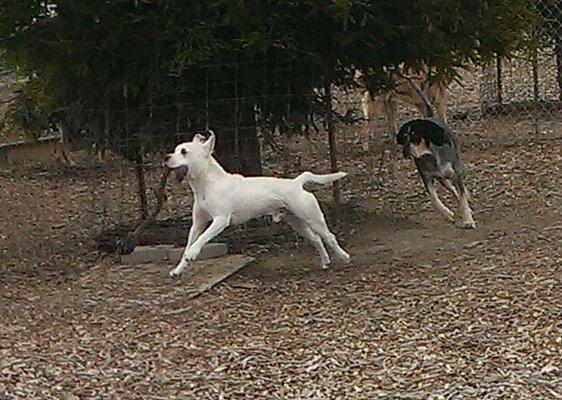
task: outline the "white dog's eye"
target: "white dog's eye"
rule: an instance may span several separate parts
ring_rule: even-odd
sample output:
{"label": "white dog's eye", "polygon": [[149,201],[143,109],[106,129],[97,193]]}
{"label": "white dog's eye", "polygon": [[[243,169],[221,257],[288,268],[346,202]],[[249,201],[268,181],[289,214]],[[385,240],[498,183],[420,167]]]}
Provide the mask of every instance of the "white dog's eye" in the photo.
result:
{"label": "white dog's eye", "polygon": [[187,153],[187,150],[184,148],[181,149],[181,154],[184,155],[188,154]]}

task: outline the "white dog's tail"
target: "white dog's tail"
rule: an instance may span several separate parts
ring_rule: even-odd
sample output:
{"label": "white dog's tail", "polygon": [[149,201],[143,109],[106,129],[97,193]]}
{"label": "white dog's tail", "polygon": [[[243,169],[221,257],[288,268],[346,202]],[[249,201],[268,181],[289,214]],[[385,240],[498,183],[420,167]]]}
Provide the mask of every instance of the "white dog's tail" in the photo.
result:
{"label": "white dog's tail", "polygon": [[329,184],[337,180],[344,178],[348,174],[344,172],[340,172],[329,174],[314,174],[308,171],[301,173],[297,178],[293,179],[302,186],[309,182],[320,184]]}

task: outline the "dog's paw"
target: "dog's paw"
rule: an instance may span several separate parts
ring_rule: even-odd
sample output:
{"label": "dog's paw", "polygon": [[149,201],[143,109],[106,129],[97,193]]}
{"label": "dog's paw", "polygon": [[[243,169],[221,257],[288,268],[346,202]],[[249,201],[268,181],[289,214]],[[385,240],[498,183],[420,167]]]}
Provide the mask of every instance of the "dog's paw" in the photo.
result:
{"label": "dog's paw", "polygon": [[347,264],[349,263],[351,258],[349,254],[345,252],[344,252],[338,256],[343,264]]}
{"label": "dog's paw", "polygon": [[475,229],[476,227],[476,225],[474,221],[461,221],[458,225],[459,228],[464,229]]}
{"label": "dog's paw", "polygon": [[173,269],[169,272],[169,276],[172,278],[176,278],[180,277],[183,272],[184,268],[180,266],[177,266],[177,267]]}
{"label": "dog's paw", "polygon": [[190,262],[196,260],[200,252],[200,249],[197,249],[193,247],[191,247],[185,254],[184,260],[187,262]]}

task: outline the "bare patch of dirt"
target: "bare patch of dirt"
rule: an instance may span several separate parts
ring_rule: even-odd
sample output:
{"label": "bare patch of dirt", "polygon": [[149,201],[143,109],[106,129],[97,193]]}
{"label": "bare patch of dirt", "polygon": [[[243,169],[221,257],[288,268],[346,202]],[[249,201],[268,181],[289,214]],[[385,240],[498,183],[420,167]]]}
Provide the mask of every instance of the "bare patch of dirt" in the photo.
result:
{"label": "bare patch of dirt", "polygon": [[[0,242],[2,270],[0,288],[0,397],[24,399],[71,398],[267,398],[550,399],[560,398],[562,353],[561,251],[562,235],[562,142],[560,118],[544,122],[542,136],[535,136],[532,121],[500,117],[488,122],[457,124],[456,129],[462,141],[477,230],[463,231],[446,222],[432,209],[410,161],[398,161],[394,178],[385,163],[382,175],[377,177],[378,153],[363,153],[355,141],[356,127],[340,131],[342,169],[351,174],[342,187],[346,210],[337,222],[331,211],[328,219],[352,257],[352,263],[321,271],[312,248],[289,233],[272,241],[242,248],[259,257],[259,261],[196,300],[188,300],[184,283],[168,279],[168,268],[121,268],[110,258],[101,263],[92,238],[118,222],[128,223],[138,215],[131,170],[46,171],[19,175],[0,173]],[[282,160],[268,154],[269,171],[294,175],[303,165],[320,172],[328,170],[327,151],[320,139],[311,143],[291,143]],[[188,214],[190,199],[185,188],[173,187],[162,218]],[[158,179],[158,170],[148,174],[151,185]],[[330,191],[322,188],[317,194],[327,200]]]}

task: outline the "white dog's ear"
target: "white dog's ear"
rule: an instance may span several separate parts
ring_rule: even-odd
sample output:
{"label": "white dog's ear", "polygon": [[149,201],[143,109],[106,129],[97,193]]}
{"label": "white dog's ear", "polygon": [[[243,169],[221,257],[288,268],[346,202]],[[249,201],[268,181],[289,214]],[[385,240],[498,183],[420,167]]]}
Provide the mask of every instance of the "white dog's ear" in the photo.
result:
{"label": "white dog's ear", "polygon": [[196,133],[192,140],[192,142],[194,142],[198,143],[203,144],[206,140],[205,136],[199,133]]}
{"label": "white dog's ear", "polygon": [[215,135],[213,131],[209,131],[210,136],[209,137],[203,145],[205,147],[209,154],[210,154],[214,151],[216,139]]}

